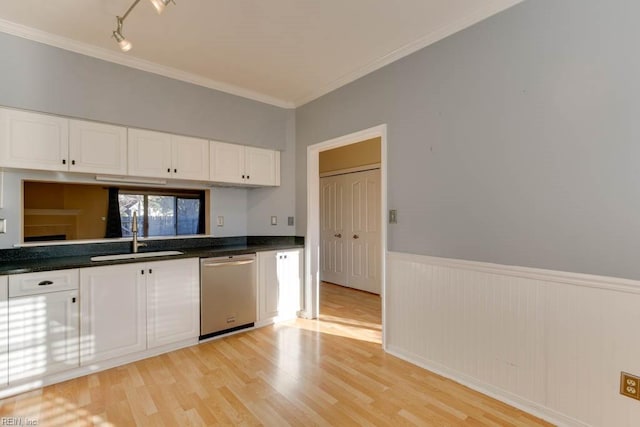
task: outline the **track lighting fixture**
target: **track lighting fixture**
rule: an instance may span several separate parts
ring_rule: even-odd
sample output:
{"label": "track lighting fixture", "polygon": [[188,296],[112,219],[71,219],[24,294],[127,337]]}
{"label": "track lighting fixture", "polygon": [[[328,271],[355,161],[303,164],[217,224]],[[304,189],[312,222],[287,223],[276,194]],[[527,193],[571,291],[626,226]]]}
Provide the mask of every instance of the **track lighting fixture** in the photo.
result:
{"label": "track lighting fixture", "polygon": [[[123,52],[128,52],[132,47],[132,43],[123,36],[122,30],[124,21],[130,13],[137,5],[141,0],[135,0],[128,10],[124,13],[122,17],[118,16],[116,17],[117,21],[117,25],[116,30],[113,31],[113,36],[118,44],[120,48]],[[162,13],[167,5],[172,2],[175,4],[174,0],[149,0],[156,10],[158,14]]]}

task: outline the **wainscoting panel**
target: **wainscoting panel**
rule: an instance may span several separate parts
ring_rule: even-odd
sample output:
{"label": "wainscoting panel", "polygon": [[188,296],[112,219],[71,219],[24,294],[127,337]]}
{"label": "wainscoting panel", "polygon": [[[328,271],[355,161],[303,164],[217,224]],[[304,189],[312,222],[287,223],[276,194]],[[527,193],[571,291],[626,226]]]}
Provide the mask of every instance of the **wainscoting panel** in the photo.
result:
{"label": "wainscoting panel", "polygon": [[619,395],[620,371],[640,374],[640,282],[630,280],[388,252],[387,277],[385,292],[387,351],[560,425],[629,426],[640,426],[640,402]]}

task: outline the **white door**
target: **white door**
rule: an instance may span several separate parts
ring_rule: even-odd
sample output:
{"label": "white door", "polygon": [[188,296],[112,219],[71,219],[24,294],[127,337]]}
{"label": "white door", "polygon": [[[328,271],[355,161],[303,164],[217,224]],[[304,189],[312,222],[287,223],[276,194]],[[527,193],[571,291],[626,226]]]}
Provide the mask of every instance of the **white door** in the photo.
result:
{"label": "white door", "polygon": [[171,135],[172,147],[172,170],[174,178],[204,181],[209,181],[209,141],[201,139],[182,136]]}
{"label": "white door", "polygon": [[348,260],[348,284],[352,287],[377,294],[381,293],[380,254],[381,235],[380,226],[380,174],[378,169],[345,175],[351,200],[347,205],[347,210],[349,229],[347,234]]}
{"label": "white door", "polygon": [[79,172],[115,174],[122,175],[127,173],[127,129],[123,127],[70,119],[69,151],[70,171]]}
{"label": "white door", "polygon": [[0,108],[0,166],[16,167],[18,168],[63,171],[68,171],[68,119],[47,115],[8,109]]}
{"label": "white door", "polygon": [[245,179],[244,164],[245,166],[245,147],[240,145],[211,141],[210,144],[210,181],[229,183],[244,183]]}
{"label": "white door", "polygon": [[279,152],[272,150],[250,147],[245,147],[245,182],[252,185],[258,185],[273,186],[278,185],[276,174],[276,158],[279,157]]}
{"label": "white door", "polygon": [[9,299],[9,382],[13,383],[32,378],[40,378],[47,375],[79,366],[78,340],[79,336],[79,311],[78,290],[71,290],[19,297]]}
{"label": "white door", "polygon": [[8,382],[8,302],[8,280],[7,276],[0,277],[0,387],[6,386]]}
{"label": "white door", "polygon": [[134,176],[147,177],[172,178],[172,155],[171,134],[135,129],[128,129],[128,174]]}
{"label": "white door", "polygon": [[86,365],[97,361],[104,360],[146,349],[146,295],[145,282],[147,273],[144,264],[131,264],[86,268],[80,270],[80,291],[82,296],[81,313],[81,365]]}
{"label": "white door", "polygon": [[199,333],[199,259],[186,259],[152,262],[146,265],[147,276],[147,340],[148,348],[155,347],[191,338],[197,338]]}
{"label": "white door", "polygon": [[346,255],[345,242],[347,238],[345,226],[345,179],[343,175],[320,178],[320,218],[321,230],[320,234],[321,240],[321,280],[347,286]]}

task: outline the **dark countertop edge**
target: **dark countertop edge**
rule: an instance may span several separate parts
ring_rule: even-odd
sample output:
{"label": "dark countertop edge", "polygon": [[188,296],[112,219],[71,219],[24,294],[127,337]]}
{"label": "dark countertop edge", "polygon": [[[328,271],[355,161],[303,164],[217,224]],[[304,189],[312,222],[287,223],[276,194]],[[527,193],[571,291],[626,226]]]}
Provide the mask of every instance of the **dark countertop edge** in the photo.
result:
{"label": "dark countertop edge", "polygon": [[184,253],[177,255],[105,261],[91,261],[90,259],[93,255],[61,257],[35,260],[26,260],[15,262],[0,263],[0,276],[65,269],[84,268],[136,263],[143,263],[176,259],[193,258],[204,258],[237,255],[260,252],[304,248],[304,243],[297,237],[294,242],[236,245],[213,248],[182,248],[178,250]]}

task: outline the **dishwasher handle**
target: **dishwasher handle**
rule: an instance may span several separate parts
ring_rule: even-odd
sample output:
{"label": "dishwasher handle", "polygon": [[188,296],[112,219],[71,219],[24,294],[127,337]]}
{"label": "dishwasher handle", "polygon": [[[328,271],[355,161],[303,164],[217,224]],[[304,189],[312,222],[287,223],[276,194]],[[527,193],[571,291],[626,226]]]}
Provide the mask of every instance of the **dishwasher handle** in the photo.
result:
{"label": "dishwasher handle", "polygon": [[232,266],[236,266],[254,263],[255,262],[254,258],[249,260],[227,261],[221,261],[223,262],[217,261],[205,262],[201,263],[202,267],[217,267]]}

